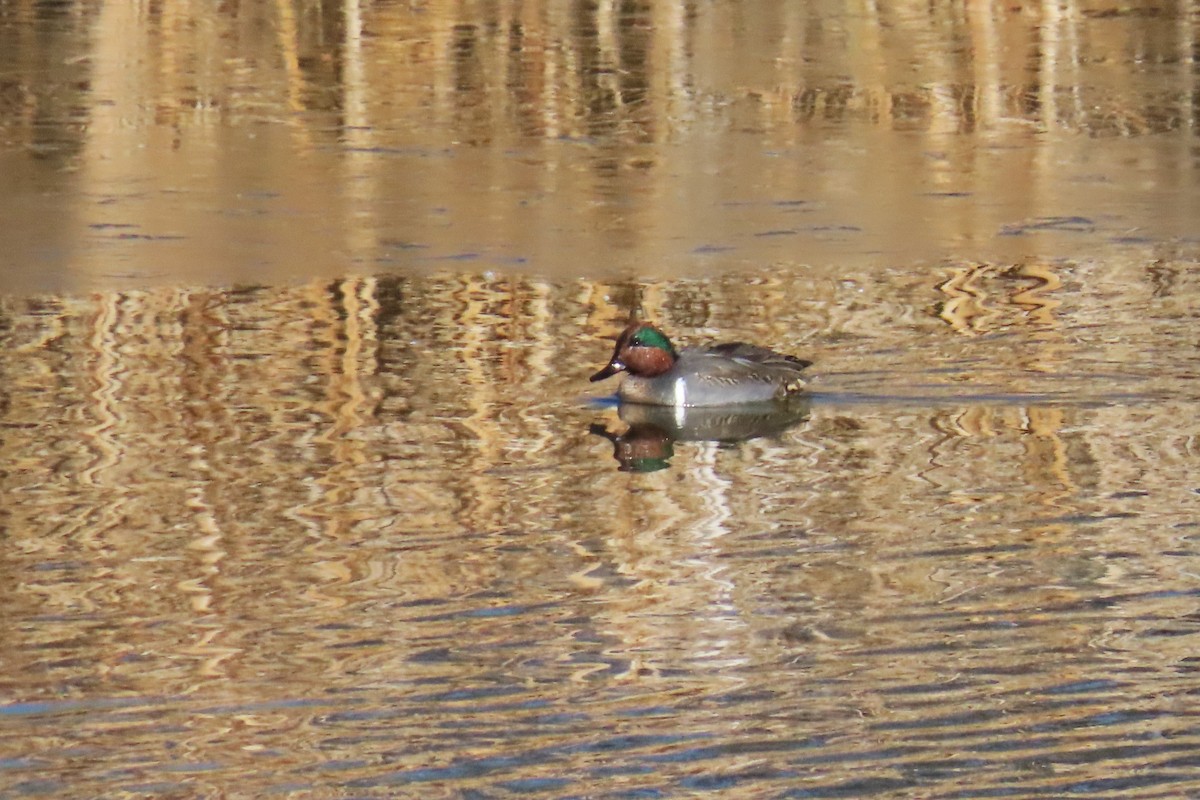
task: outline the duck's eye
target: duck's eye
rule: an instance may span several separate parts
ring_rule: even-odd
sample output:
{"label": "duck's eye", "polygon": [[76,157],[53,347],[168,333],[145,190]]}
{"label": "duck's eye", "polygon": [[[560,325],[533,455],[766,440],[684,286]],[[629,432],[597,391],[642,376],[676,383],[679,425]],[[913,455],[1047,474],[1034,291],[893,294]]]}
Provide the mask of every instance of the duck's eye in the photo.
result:
{"label": "duck's eye", "polygon": [[631,346],[657,348],[665,350],[671,350],[670,343],[662,333],[656,330],[647,328],[635,332],[629,341]]}

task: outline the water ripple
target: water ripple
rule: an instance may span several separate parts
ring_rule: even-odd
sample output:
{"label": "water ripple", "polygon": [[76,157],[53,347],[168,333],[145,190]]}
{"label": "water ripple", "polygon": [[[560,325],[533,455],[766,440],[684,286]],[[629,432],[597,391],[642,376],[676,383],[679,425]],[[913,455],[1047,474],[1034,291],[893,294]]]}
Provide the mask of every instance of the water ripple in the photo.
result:
{"label": "water ripple", "polygon": [[[677,441],[669,470],[620,473],[587,433],[593,422],[618,425],[617,409],[576,402],[591,365],[561,358],[562,341],[603,358],[626,286],[472,275],[357,278],[273,288],[125,293],[54,302],[7,300],[4,432],[8,587],[1,720],[0,787],[12,794],[202,793],[231,785],[256,795],[643,797],[717,793],[753,797],[1175,795],[1195,790],[1200,728],[1187,700],[1200,692],[1192,635],[1198,628],[1195,438],[1171,357],[1130,392],[1100,354],[1112,344],[1083,329],[1059,388],[1050,360],[1035,369],[1002,351],[988,368],[980,336],[960,334],[935,313],[913,315],[912,289],[856,278],[870,309],[843,325],[840,304],[794,302],[817,285],[771,271],[761,277],[779,315],[764,323],[736,314],[758,287],[719,282],[642,287],[652,314],[674,329],[687,320],[723,334],[814,355],[828,367],[804,424],[740,443]],[[1027,283],[988,302],[1066,313],[1043,302],[1063,290]],[[1004,332],[1039,347],[1047,320],[1014,315]],[[1108,333],[1133,336],[1140,324],[1116,315]],[[925,363],[930,337],[938,338],[941,364]],[[1162,340],[1167,354],[1193,346],[1187,338]]]}

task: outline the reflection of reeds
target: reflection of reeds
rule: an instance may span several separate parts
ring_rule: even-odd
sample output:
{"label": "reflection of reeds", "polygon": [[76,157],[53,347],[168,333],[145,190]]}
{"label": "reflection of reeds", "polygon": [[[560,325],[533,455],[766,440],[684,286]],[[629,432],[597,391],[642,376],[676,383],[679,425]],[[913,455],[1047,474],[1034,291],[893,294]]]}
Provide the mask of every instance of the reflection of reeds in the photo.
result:
{"label": "reflection of reeds", "polygon": [[[988,5],[929,7],[910,2],[850,9],[826,3],[745,8],[721,2],[693,10],[642,4],[593,5],[264,3],[245,8],[201,8],[175,1],[145,5],[56,4],[54,12],[22,3],[0,35],[0,52],[14,77],[0,99],[5,138],[63,169],[44,170],[34,158],[5,173],[14,192],[13,214],[0,214],[0,238],[50,253],[75,287],[111,286],[128,274],[220,282],[278,277],[428,267],[443,258],[486,263],[481,269],[526,264],[544,274],[670,274],[769,263],[813,263],[833,276],[841,255],[914,247],[941,255],[946,243],[964,253],[995,239],[1014,218],[1129,210],[1142,202],[1134,186],[1156,185],[1184,196],[1192,180],[1185,141],[1110,142],[1094,157],[1087,138],[1183,130],[1194,121],[1195,72],[1189,68],[1197,23],[1192,2],[1144,15],[1087,3],[1005,10]],[[1187,228],[1190,210],[1183,202],[1168,208],[1164,227]],[[1112,235],[1103,221],[1073,242]],[[1090,190],[1092,184],[1115,189],[1111,203]],[[50,194],[46,210],[27,201]]]}
{"label": "reflection of reeds", "polygon": [[[683,472],[636,495],[603,463],[569,466],[579,412],[567,410],[584,389],[589,357],[604,358],[608,344],[590,337],[616,332],[627,310],[602,298],[628,295],[617,287],[592,284],[558,286],[523,278],[462,277],[358,279],[286,289],[194,294],[100,295],[64,314],[20,318],[16,328],[28,342],[63,341],[71,365],[88,363],[95,387],[58,422],[57,440],[81,439],[93,454],[78,479],[107,493],[107,511],[85,524],[87,537],[118,524],[123,534],[105,546],[140,550],[144,543],[128,531],[187,531],[204,581],[185,571],[173,580],[193,593],[233,568],[230,536],[290,540],[310,561],[309,599],[343,606],[346,592],[365,591],[375,579],[454,590],[457,580],[421,564],[421,572],[380,573],[345,548],[365,535],[393,543],[455,530],[483,536],[561,516],[586,529],[599,524],[633,548],[617,560],[641,581],[678,560],[680,546],[699,556],[700,539],[685,543],[671,532],[686,522],[720,537],[732,520],[752,519],[772,496],[770,471],[721,476],[722,451],[710,452],[707,470]],[[817,436],[790,456],[762,442],[749,447],[777,468],[924,476],[950,490],[987,482],[962,455],[998,438],[1018,437],[1028,448],[1015,460],[1029,469],[1012,477],[1049,505],[1062,508],[1081,483],[1062,437],[1063,410],[1031,410],[1023,417],[976,408],[930,411],[929,423],[943,434],[925,447],[895,449],[884,428],[857,432],[851,449],[830,448],[842,435]],[[645,287],[641,297],[648,316],[688,331],[733,331],[743,337],[797,350],[825,322],[809,318],[813,307],[790,299],[812,293],[774,274],[764,281]],[[942,316],[980,334],[996,328],[988,320],[1024,321],[1037,348],[1049,346],[1035,334],[1054,324],[1054,276],[1039,266],[1017,270],[1018,282],[1000,281],[1007,294],[990,295],[979,281],[987,271],[961,272],[939,288],[991,312],[942,309]],[[48,353],[28,346],[10,351],[24,359],[22,391],[79,367],[30,371],[27,363]],[[143,494],[150,480],[179,506],[169,512]],[[853,489],[859,500],[876,491],[883,506],[891,483]],[[740,315],[752,292],[764,309],[761,320]],[[193,600],[193,608],[219,614],[212,595]],[[998,355],[1019,369],[1031,362],[1027,354]],[[811,519],[810,497],[794,510],[797,520]],[[677,495],[674,479],[688,483],[687,501]],[[563,491],[589,474],[587,490]],[[69,503],[73,488],[63,484],[58,502]],[[857,359],[852,345],[840,358]]]}
{"label": "reflection of reeds", "polygon": [[[1125,134],[1180,128],[1192,118],[1190,70],[1180,69],[1177,89],[1147,93],[1143,74],[1128,68],[1129,59],[1186,64],[1198,25],[1190,2],[1156,15],[1130,15],[1115,22],[1091,4],[1045,5],[1016,14],[990,5],[932,8],[908,2],[852,12],[835,5],[739,7],[718,3],[697,13],[654,6],[598,4],[567,9],[506,4],[373,5],[320,3],[299,13],[286,1],[231,13],[217,7],[197,9],[175,0],[148,9],[132,6],[89,14],[80,3],[77,26],[38,31],[52,47],[73,48],[80,37],[99,43],[90,58],[104,102],[116,99],[125,113],[157,115],[184,129],[208,125],[197,109],[214,110],[227,120],[266,114],[285,117],[340,108],[354,128],[386,130],[411,123],[410,114],[458,129],[462,141],[497,141],[519,136],[590,136],[636,142],[663,139],[707,114],[715,105],[757,97],[764,124],[816,123],[851,116],[890,127],[940,131],[994,130],[1014,121],[1084,132]],[[18,70],[37,75],[43,43],[28,35],[36,21],[27,19],[0,41]],[[364,103],[363,88],[374,86],[375,102]],[[97,152],[115,153],[97,141]]]}
{"label": "reflection of reeds", "polygon": [[937,305],[937,314],[958,333],[978,335],[997,331],[1015,324],[1049,331],[1060,325],[1055,313],[1062,303],[1054,294],[1063,287],[1058,272],[1067,267],[1032,262],[1008,266],[982,264],[954,267],[950,269],[951,276],[936,287],[948,298]]}
{"label": "reflection of reeds", "polygon": [[[1064,354],[1104,352],[1104,340],[1059,342],[1117,288],[1155,297],[1155,274],[1135,265],[1116,276],[1031,263],[1007,270],[982,264],[908,286],[871,273],[845,274],[837,284],[782,270],[736,279],[635,286],[472,273],[318,281],[292,287],[110,293],[81,298],[0,299],[0,368],[8,401],[1,421],[7,570],[4,687],[13,696],[187,697],[180,749],[239,766],[260,749],[350,760],[368,751],[400,770],[413,751],[429,756],[460,729],[428,730],[430,718],[511,726],[511,713],[584,708],[591,715],[677,700],[681,710],[706,701],[696,723],[728,727],[745,709],[710,701],[746,687],[766,692],[755,723],[771,742],[814,720],[838,733],[823,749],[847,760],[820,769],[848,780],[861,773],[860,743],[894,749],[925,735],[930,705],[989,698],[1003,680],[998,717],[964,720],[954,731],[971,747],[1018,736],[1040,713],[1016,700],[1088,676],[1088,661],[1030,670],[1047,653],[1137,647],[1162,576],[1186,586],[1162,520],[1135,516],[1144,492],[1190,498],[1195,454],[1187,404],[1088,406],[958,398],[932,404],[815,405],[811,423],[738,447],[681,443],[672,469],[648,475],[619,474],[585,431],[599,414],[576,402],[636,296],[647,314],[688,340],[716,333],[813,353],[830,380],[890,368],[880,392],[926,381],[927,357],[978,363],[983,347],[1019,387],[1030,350],[1055,345]],[[486,694],[498,687],[516,693],[493,706],[447,709],[439,693]],[[1127,335],[1164,323],[1116,306],[1104,320]],[[939,295],[965,298],[959,317],[920,312]],[[535,721],[542,742],[578,744],[578,732]],[[1186,644],[1156,645],[1150,660],[1186,658]],[[1195,289],[1182,274],[1164,301],[1183,303]],[[969,394],[972,366],[945,379]],[[1095,702],[1058,709],[1071,720],[1092,712]],[[822,691],[799,698],[785,676]],[[1073,296],[1061,287],[1091,277]]]}

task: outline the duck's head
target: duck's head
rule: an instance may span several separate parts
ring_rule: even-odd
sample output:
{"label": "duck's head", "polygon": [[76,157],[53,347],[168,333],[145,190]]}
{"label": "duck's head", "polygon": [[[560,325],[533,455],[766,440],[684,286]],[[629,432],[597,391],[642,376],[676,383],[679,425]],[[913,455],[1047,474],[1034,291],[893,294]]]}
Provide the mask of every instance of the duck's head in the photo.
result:
{"label": "duck's head", "polygon": [[629,324],[618,338],[610,362],[590,378],[591,382],[600,381],[623,371],[639,377],[654,377],[670,370],[678,355],[665,333],[647,323],[635,321]]}

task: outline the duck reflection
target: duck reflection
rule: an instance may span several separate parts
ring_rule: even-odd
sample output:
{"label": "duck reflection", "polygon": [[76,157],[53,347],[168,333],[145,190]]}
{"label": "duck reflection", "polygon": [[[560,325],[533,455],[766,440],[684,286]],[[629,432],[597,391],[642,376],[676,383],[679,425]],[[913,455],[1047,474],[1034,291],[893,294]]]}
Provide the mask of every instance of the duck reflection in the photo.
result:
{"label": "duck reflection", "polygon": [[622,472],[652,472],[667,468],[674,453],[674,443],[678,441],[712,441],[731,444],[762,437],[777,435],[808,419],[810,403],[807,397],[789,397],[784,401],[717,407],[673,407],[623,403],[618,406],[619,419],[627,425],[623,432],[613,432],[606,424],[592,423],[588,432],[607,438],[613,445],[613,454]]}

